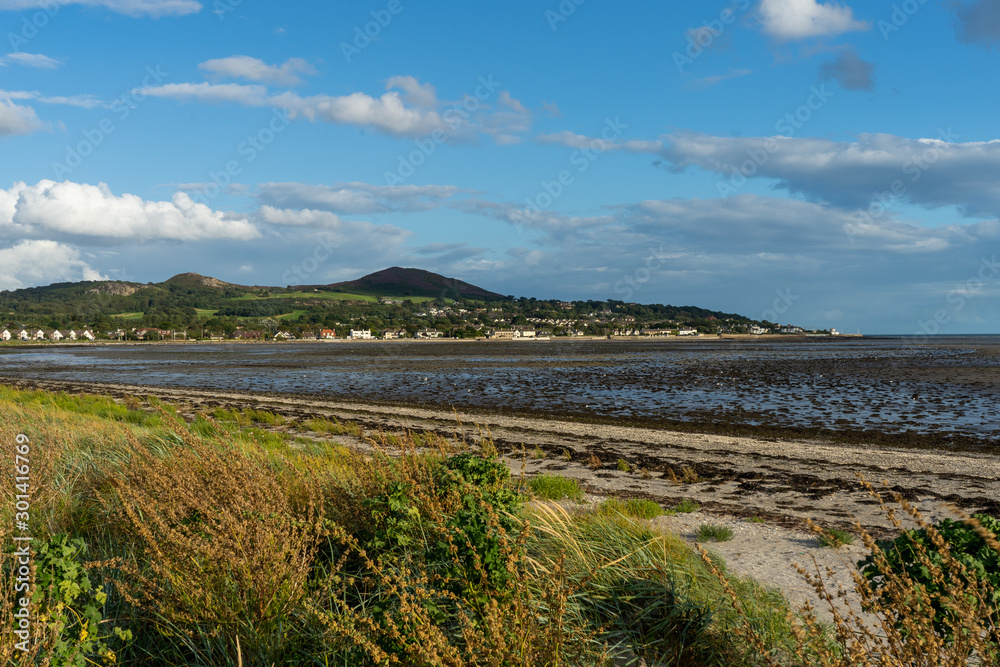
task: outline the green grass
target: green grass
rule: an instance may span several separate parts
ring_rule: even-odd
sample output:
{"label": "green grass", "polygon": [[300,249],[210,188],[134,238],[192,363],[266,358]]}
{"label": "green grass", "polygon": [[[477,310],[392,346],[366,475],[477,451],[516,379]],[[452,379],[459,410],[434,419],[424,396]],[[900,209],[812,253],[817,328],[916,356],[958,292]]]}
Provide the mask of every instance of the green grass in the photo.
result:
{"label": "green grass", "polygon": [[817,536],[818,543],[823,547],[838,548],[844,545],[849,545],[853,543],[854,537],[850,532],[838,529],[827,529],[824,533]]}
{"label": "green grass", "polygon": [[578,500],[582,498],[582,492],[577,481],[560,475],[545,474],[532,478],[528,482],[528,486],[531,492],[535,497],[547,500],[560,500],[566,498],[573,500]]}
{"label": "green grass", "polygon": [[138,320],[143,316],[143,312],[132,312],[130,313],[124,313],[114,314],[110,317],[131,321]]}
{"label": "green grass", "polygon": [[616,470],[623,472],[630,472],[630,467],[628,462],[623,459],[618,459],[616,465]]}
{"label": "green grass", "polygon": [[674,507],[674,510],[679,513],[689,513],[697,511],[700,509],[700,504],[695,501],[688,499],[684,499]]}
{"label": "green grass", "polygon": [[363,430],[361,426],[353,422],[341,422],[335,418],[332,419],[316,417],[302,422],[302,426],[306,431],[335,435],[349,435],[360,438],[363,434]]}
{"label": "green grass", "polygon": [[286,319],[297,319],[310,311],[303,309],[296,309],[291,312],[275,316],[275,319],[283,320]]}
{"label": "green grass", "polygon": [[[355,301],[376,302],[381,298],[377,296],[348,293],[321,291],[317,292],[307,291],[298,291],[294,292],[277,292],[265,297],[252,293],[247,293],[237,297],[232,297],[224,300],[234,302],[245,301],[286,299],[301,300]],[[394,300],[409,300],[414,303],[423,303],[434,301],[435,297],[415,296],[408,297],[388,296]]]}
{"label": "green grass", "polygon": [[616,498],[608,498],[600,503],[596,510],[598,513],[606,515],[617,514],[630,517],[644,519],[651,519],[661,515],[664,513],[661,507],[656,503],[652,501],[643,499],[628,499],[624,500]]}
{"label": "green grass", "polygon": [[217,309],[211,309],[195,308],[198,317],[211,317],[215,316],[218,311]]}
{"label": "green grass", "polygon": [[700,526],[696,534],[696,539],[700,542],[710,541],[717,542],[724,542],[733,539],[733,530],[727,526],[706,523]]}

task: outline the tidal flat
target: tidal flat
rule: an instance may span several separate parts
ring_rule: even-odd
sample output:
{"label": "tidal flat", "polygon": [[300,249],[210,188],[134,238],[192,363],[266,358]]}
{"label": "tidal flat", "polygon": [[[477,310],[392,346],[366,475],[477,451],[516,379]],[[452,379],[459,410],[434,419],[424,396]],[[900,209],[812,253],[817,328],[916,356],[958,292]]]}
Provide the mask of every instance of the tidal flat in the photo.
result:
{"label": "tidal flat", "polygon": [[[1,374],[7,384],[124,396],[150,393],[187,406],[190,415],[213,407],[269,409],[294,421],[328,416],[358,422],[370,428],[475,434],[487,430],[515,469],[531,474],[550,472],[575,477],[593,492],[645,497],[667,504],[695,496],[708,510],[737,515],[764,514],[793,525],[820,516],[830,526],[850,526],[855,519],[876,530],[884,527],[877,507],[858,482],[857,473],[931,509],[944,500],[968,511],[1000,512],[1000,460],[997,456],[1000,398],[1000,340],[987,338],[949,339],[921,346],[905,339],[749,341],[710,340],[651,342],[594,341],[253,344],[105,346],[23,350],[0,357]],[[619,458],[629,464],[627,473],[616,468]],[[680,484],[685,467],[695,474]]]}

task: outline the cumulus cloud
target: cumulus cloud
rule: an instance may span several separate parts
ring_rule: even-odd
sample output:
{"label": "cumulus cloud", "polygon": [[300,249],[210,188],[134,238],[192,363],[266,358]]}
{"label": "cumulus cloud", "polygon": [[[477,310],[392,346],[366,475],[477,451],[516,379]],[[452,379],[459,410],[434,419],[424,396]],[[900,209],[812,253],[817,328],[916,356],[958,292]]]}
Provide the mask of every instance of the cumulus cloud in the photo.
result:
{"label": "cumulus cloud", "polygon": [[820,2],[816,0],[761,0],[759,15],[765,32],[773,37],[783,40],[798,40],[815,37],[832,36],[852,31],[868,30],[870,23],[853,19],[853,11],[849,6],[834,2]]}
{"label": "cumulus cloud", "polygon": [[0,58],[0,65],[15,64],[42,69],[56,69],[61,63],[57,60],[42,54],[34,54],[22,52],[14,52]]}
{"label": "cumulus cloud", "polygon": [[317,73],[315,68],[306,61],[300,58],[291,58],[281,65],[269,65],[259,59],[243,55],[237,55],[224,58],[209,60],[199,64],[199,68],[208,73],[209,78],[239,78],[260,83],[284,86],[295,86],[302,82],[300,75],[309,75]]}
{"label": "cumulus cloud", "polygon": [[438,208],[461,191],[456,186],[419,186],[415,185],[381,186],[356,182],[327,185],[313,185],[298,183],[265,183],[260,185],[258,198],[262,203],[281,208],[299,208],[318,209],[341,214],[367,214],[422,211]]}
{"label": "cumulus cloud", "polygon": [[72,282],[86,280],[105,280],[109,278],[90,266],[86,261],[82,259],[78,250],[68,245],[47,240],[24,240],[8,248],[0,248],[0,289],[11,290],[37,285],[49,284],[55,282]]}
{"label": "cumulus cloud", "polygon": [[[62,5],[70,5],[75,4],[87,7],[100,7],[113,12],[135,17],[149,16],[155,18],[166,16],[180,16],[199,12],[203,5],[195,0],[57,0]],[[37,9],[50,9],[53,4],[52,0],[0,0],[0,11],[17,11]]]}
{"label": "cumulus cloud", "polygon": [[36,238],[56,236],[98,239],[115,242],[165,239],[187,241],[214,239],[248,240],[260,237],[260,232],[245,218],[216,211],[203,204],[195,203],[186,193],[176,193],[171,201],[147,201],[132,194],[114,195],[106,184],[93,185],[44,180],[34,185],[17,183],[9,189],[0,191],[0,236]]}
{"label": "cumulus cloud", "polygon": [[17,105],[7,100],[0,99],[0,136],[29,134],[44,128],[44,124],[39,119],[35,111],[30,107]]}
{"label": "cumulus cloud", "polygon": [[976,0],[972,2],[952,5],[958,21],[958,32],[960,39],[966,42],[990,45],[1000,43],[1000,4],[994,0]]}
{"label": "cumulus cloud", "polygon": [[848,90],[874,90],[874,76],[875,64],[861,60],[853,48],[844,50],[835,60],[823,64],[820,69],[820,78],[825,81],[836,81],[842,87]]}

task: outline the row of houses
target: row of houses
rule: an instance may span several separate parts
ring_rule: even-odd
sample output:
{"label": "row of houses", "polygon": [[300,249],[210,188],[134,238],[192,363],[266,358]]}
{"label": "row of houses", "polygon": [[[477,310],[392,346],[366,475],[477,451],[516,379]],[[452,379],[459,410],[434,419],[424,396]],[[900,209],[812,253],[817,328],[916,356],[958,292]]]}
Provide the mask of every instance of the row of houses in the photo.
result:
{"label": "row of houses", "polygon": [[620,328],[613,331],[613,336],[669,336],[673,335],[684,336],[695,336],[699,335],[698,330],[693,328],[667,329],[635,328]]}
{"label": "row of houses", "polygon": [[38,341],[43,340],[56,341],[69,340],[73,341],[80,340],[87,340],[91,341],[95,340],[95,336],[89,329],[85,329],[78,331],[72,329],[64,331],[53,329],[34,329],[18,328],[4,328],[0,333],[0,340],[7,341],[13,340],[30,341]]}

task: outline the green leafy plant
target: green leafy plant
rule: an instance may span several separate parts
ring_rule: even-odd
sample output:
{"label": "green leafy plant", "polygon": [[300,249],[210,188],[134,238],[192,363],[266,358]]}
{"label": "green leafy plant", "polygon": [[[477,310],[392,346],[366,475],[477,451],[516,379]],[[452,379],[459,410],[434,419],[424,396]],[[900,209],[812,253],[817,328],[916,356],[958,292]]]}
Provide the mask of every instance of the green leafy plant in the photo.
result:
{"label": "green leafy plant", "polygon": [[37,544],[35,554],[36,572],[35,591],[32,597],[38,619],[58,635],[50,655],[53,665],[81,666],[101,660],[102,664],[115,664],[117,657],[106,641],[115,636],[121,642],[132,641],[131,631],[114,626],[111,634],[101,635],[105,632],[103,610],[107,597],[102,586],[93,586],[82,560],[88,550],[83,540],[61,533]]}
{"label": "green leafy plant", "polygon": [[727,526],[712,524],[702,524],[699,528],[696,534],[697,540],[700,542],[708,541],[723,542],[731,540],[733,536],[733,530]]}
{"label": "green leafy plant", "polygon": [[[904,576],[913,582],[913,586],[934,610],[934,629],[947,640],[953,640],[951,628],[960,627],[960,619],[955,618],[950,592],[956,585],[977,588],[984,583],[989,605],[995,619],[1000,609],[1000,553],[970,524],[945,518],[933,526],[905,532],[893,540],[878,540],[872,554],[858,562],[858,568],[873,590],[888,607],[891,603],[887,588],[892,579]],[[971,517],[986,531],[995,537],[1000,531],[1000,520],[984,514],[978,514]],[[948,579],[935,576],[935,571],[948,570]],[[914,604],[922,604],[916,598]]]}
{"label": "green leafy plant", "polygon": [[630,467],[628,462],[623,459],[618,459],[616,465],[617,470],[623,472],[630,472]]}

